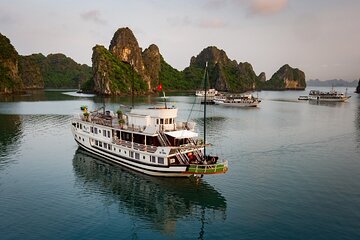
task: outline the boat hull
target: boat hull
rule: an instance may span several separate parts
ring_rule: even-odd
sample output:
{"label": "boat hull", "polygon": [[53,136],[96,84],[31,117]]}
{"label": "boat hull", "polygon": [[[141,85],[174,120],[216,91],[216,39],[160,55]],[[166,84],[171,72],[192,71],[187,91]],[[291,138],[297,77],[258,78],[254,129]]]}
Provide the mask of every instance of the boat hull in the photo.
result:
{"label": "boat hull", "polygon": [[235,107],[258,107],[259,103],[259,102],[248,103],[236,102],[227,102],[214,100],[215,104],[226,106]]}
{"label": "boat hull", "polygon": [[[77,132],[73,127],[72,129],[73,135],[75,140],[79,147],[93,154],[98,156],[102,159],[104,159],[113,163],[148,175],[162,177],[189,177],[195,174],[187,172],[188,166],[184,165],[185,166],[157,166],[145,164],[140,163],[140,162],[130,158],[119,156],[113,153],[107,152],[97,148],[90,143],[90,138],[85,134],[80,133],[82,132]],[[124,151],[130,151],[133,149],[127,149],[123,148]]]}
{"label": "boat hull", "polygon": [[315,96],[316,97],[311,97],[310,95],[309,100],[311,101],[326,102],[344,102],[348,101],[350,97],[338,98],[323,98],[319,97],[319,98]]}

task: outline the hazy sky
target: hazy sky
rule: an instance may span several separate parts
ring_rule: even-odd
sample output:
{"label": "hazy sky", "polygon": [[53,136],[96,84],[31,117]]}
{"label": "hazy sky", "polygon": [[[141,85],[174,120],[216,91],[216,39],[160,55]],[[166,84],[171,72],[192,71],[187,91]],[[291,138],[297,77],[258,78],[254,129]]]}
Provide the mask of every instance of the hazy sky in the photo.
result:
{"label": "hazy sky", "polygon": [[62,52],[80,63],[91,65],[92,47],[97,44],[103,45],[108,48],[113,35],[118,28],[129,27],[134,33],[143,50],[153,43],[157,45],[166,61],[178,70],[182,70],[189,65],[190,58],[198,54],[207,46],[216,46],[226,52],[229,58],[238,62],[250,61],[257,75],[264,70],[268,79],[284,64],[287,63],[304,71],[307,79],[337,79],[354,80],[360,78],[360,0],[181,0],[72,0],[0,0],[0,32],[8,37],[21,56],[39,52],[45,54]]}

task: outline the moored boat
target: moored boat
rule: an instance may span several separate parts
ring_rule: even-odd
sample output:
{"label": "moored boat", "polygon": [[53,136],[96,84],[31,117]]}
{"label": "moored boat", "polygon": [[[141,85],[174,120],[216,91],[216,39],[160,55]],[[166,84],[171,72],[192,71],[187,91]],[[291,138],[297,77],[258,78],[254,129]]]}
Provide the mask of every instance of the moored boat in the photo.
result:
{"label": "moored boat", "polygon": [[309,93],[309,100],[321,102],[345,102],[352,96],[349,96],[345,93],[346,94],[342,93],[333,90],[326,92],[321,91],[317,90],[311,90]]}
{"label": "moored boat", "polygon": [[143,173],[154,176],[169,177],[179,177],[202,176],[205,174],[217,174],[226,173],[228,169],[228,162],[225,160],[220,160],[218,156],[206,154],[205,128],[206,124],[204,124],[204,140],[199,139],[198,135],[195,131],[195,122],[181,122],[177,121],[178,108],[168,107],[165,101],[165,106],[153,107],[145,109],[136,109],[132,108],[130,112],[124,115],[120,110],[117,117],[112,111],[105,111],[105,106],[102,110],[96,110],[92,112],[87,111],[74,117],[71,123],[71,129],[75,140],[80,147],[105,159]]}
{"label": "moored boat", "polygon": [[261,101],[259,98],[255,97],[250,94],[245,94],[243,95],[234,95],[222,96],[214,98],[214,100],[215,104],[227,106],[242,107],[258,107]]}
{"label": "moored boat", "polygon": [[[218,91],[214,89],[208,89],[206,92],[206,96],[209,97],[215,97],[218,93]],[[200,97],[204,97],[205,95],[205,90],[197,90],[195,94],[196,96]]]}

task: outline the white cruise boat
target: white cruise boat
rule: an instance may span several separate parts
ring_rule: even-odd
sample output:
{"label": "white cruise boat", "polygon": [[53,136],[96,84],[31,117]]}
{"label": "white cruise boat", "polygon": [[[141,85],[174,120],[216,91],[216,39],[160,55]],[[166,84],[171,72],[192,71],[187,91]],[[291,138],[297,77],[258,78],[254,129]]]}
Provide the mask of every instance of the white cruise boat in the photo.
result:
{"label": "white cruise boat", "polygon": [[213,100],[215,103],[215,104],[227,106],[242,107],[258,107],[261,101],[259,98],[255,97],[250,94],[246,94],[244,95],[233,95],[217,97]]}
{"label": "white cruise boat", "polygon": [[191,122],[180,122],[176,121],[178,109],[171,107],[164,107],[156,107],[145,109],[133,109],[127,114],[121,114],[117,117],[112,111],[95,111],[89,113],[86,111],[73,118],[71,129],[75,140],[80,147],[107,160],[146,174],[155,176],[172,177],[178,177],[201,176],[204,174],[214,174],[225,173],[228,169],[228,165],[227,161],[220,161],[217,156],[204,155],[205,147],[198,138],[198,134],[194,131],[195,123]]}
{"label": "white cruise boat", "polygon": [[309,93],[309,100],[321,102],[345,102],[352,96],[347,96],[347,94],[341,93],[340,93],[334,90],[328,91],[330,92],[325,92],[317,90],[311,90]]}
{"label": "white cruise boat", "polygon": [[[212,98],[210,97],[215,97],[218,93],[218,91],[214,89],[208,89],[206,92],[206,96]],[[197,90],[195,94],[196,96],[200,97],[204,97],[205,95],[205,90]]]}

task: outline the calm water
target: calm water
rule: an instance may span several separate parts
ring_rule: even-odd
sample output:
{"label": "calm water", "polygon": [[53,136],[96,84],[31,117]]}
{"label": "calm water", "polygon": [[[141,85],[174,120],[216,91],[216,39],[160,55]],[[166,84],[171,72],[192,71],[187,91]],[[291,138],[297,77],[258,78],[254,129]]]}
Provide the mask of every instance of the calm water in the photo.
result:
{"label": "calm water", "polygon": [[[319,105],[297,101],[297,96],[308,94],[308,90],[303,92],[259,92],[263,101],[258,109],[242,109],[208,105],[208,139],[213,145],[209,151],[218,154],[229,161],[230,169],[226,175],[206,176],[199,182],[183,179],[166,179],[150,177],[105,163],[93,156],[87,154],[77,148],[70,131],[70,119],[83,103],[93,108],[102,104],[102,99],[72,96],[57,92],[40,92],[18,97],[1,98],[0,107],[0,239],[360,239],[360,96],[353,93],[349,103]],[[194,103],[195,98],[191,96],[171,96],[167,103],[179,107],[180,120],[191,119],[196,122],[200,132],[203,124],[201,106]],[[129,99],[115,98],[105,100],[108,107],[116,111],[121,104],[128,105]],[[159,98],[145,97],[136,99],[136,107],[140,108],[159,102]]]}

